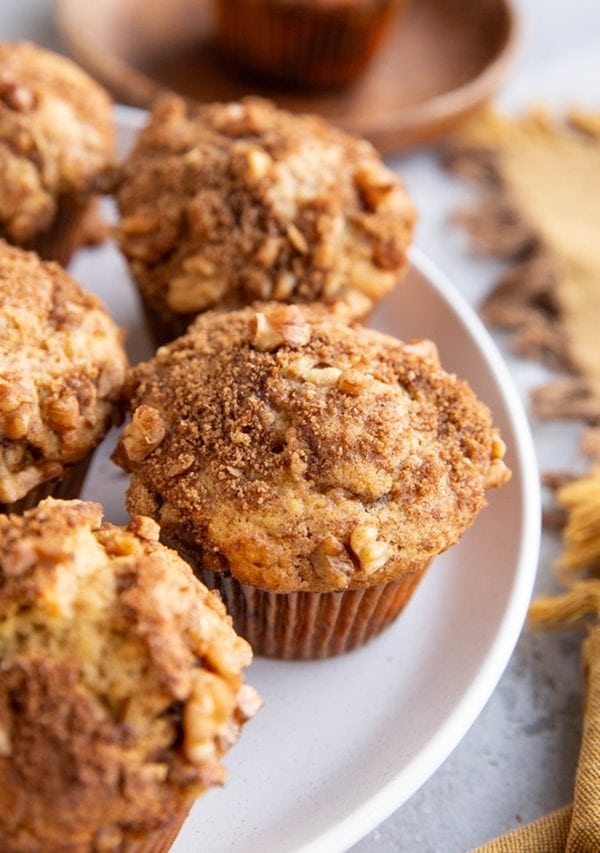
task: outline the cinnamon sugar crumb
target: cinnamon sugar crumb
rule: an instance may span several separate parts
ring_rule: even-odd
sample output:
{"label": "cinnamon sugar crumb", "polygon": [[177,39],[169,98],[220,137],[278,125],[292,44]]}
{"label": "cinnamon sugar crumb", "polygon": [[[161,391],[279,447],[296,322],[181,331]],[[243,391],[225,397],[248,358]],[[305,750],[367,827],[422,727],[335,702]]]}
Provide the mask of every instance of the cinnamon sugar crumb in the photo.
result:
{"label": "cinnamon sugar crumb", "polygon": [[98,299],[85,291],[56,264],[40,261],[36,255],[11,246],[0,240],[0,315],[3,329],[0,344],[0,501],[7,503],[18,500],[40,483],[62,475],[68,466],[79,462],[96,446],[120,413],[120,396],[127,365],[122,343],[122,334]]}
{"label": "cinnamon sugar crumb", "polygon": [[[386,168],[370,143],[349,136],[313,116],[298,116],[276,109],[271,103],[251,97],[235,104],[216,104],[190,107],[181,99],[171,95],[160,100],[125,166],[118,201],[122,218],[117,236],[145,300],[161,315],[193,315],[208,308],[235,307],[262,300],[346,302],[346,313],[363,314],[396,283],[406,265],[406,251],[415,224],[415,211],[398,177]],[[203,264],[190,268],[189,260],[199,254]]]}
{"label": "cinnamon sugar crumb", "polygon": [[67,58],[26,42],[0,42],[0,233],[16,243],[26,243],[52,224],[62,197],[92,193],[97,183],[110,168],[114,154],[114,134],[109,96],[98,84]]}
{"label": "cinnamon sugar crumb", "polygon": [[[372,330],[351,326],[316,305],[284,308],[275,303],[260,306],[265,322],[276,327],[281,313],[291,311],[310,332],[305,338],[283,341],[273,348],[256,348],[256,308],[226,313],[210,312],[197,319],[186,336],[161,349],[152,361],[134,367],[126,390],[134,413],[147,404],[159,407],[165,419],[165,436],[153,453],[137,463],[118,452],[118,462],[133,474],[127,503],[131,512],[148,512],[160,522],[166,541],[181,542],[197,556],[232,572],[241,582],[276,591],[354,588],[392,579],[399,566],[408,571],[455,543],[485,504],[485,489],[504,483],[510,475],[502,459],[504,449],[487,411],[467,385],[441,369],[433,348],[424,342],[407,345]],[[173,469],[185,455],[185,470],[174,478]]]}
{"label": "cinnamon sugar crumb", "polygon": [[140,835],[158,828],[188,807],[206,789],[225,780],[220,758],[236,740],[244,722],[258,710],[260,698],[241,676],[252,657],[249,645],[235,634],[221,600],[195,579],[188,565],[157,541],[158,526],[150,519],[135,517],[127,529],[103,523],[99,504],[48,499],[21,517],[0,515],[0,785],[10,809],[0,809],[0,834],[4,849],[27,850],[33,837],[38,849],[63,849],[65,837],[74,850],[96,850],[99,835],[111,840],[110,850],[126,848],[131,826]]}

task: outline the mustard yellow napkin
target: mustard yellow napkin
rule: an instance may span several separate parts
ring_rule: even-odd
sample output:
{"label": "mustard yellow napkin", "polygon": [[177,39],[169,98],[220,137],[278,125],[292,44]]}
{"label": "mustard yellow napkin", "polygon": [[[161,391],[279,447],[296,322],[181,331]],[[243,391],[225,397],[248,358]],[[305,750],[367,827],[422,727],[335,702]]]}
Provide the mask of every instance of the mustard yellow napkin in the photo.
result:
{"label": "mustard yellow napkin", "polygon": [[529,614],[531,626],[539,631],[581,625],[583,620],[588,620],[588,632],[582,646],[582,661],[586,687],[583,732],[575,785],[573,804],[490,842],[477,849],[476,853],[600,853],[600,467],[596,467],[591,473],[564,486],[558,492],[558,501],[566,511],[567,519],[563,534],[565,550],[560,562],[559,577],[567,588],[564,594],[551,598],[542,598],[533,602]]}
{"label": "mustard yellow napkin", "polygon": [[533,402],[540,417],[576,417],[600,424],[600,347],[598,341],[600,315],[600,114],[570,113],[565,120],[557,120],[538,108],[517,119],[503,116],[489,108],[468,121],[451,144],[445,161],[452,170],[476,182],[480,191],[477,205],[459,212],[456,217],[468,232],[476,249],[508,261],[510,267],[481,307],[484,318],[491,324],[514,329],[514,345],[521,354],[558,364],[569,372],[534,393]]}

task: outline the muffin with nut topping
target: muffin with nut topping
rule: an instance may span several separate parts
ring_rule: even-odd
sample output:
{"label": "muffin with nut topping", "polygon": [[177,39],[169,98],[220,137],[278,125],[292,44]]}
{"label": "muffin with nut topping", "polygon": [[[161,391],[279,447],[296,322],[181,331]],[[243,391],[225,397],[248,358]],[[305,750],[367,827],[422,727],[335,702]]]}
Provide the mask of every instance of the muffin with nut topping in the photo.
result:
{"label": "muffin with nut topping", "polygon": [[0,848],[4,851],[120,851],[161,853],[168,850],[194,799],[226,776],[220,759],[237,738],[241,728],[261,704],[257,693],[243,682],[242,672],[252,659],[249,645],[236,635],[219,597],[202,585],[176,553],[159,544],[156,523],[137,516],[126,529],[103,522],[99,504],[48,499],[22,516],[0,516]]}
{"label": "muffin with nut topping", "polygon": [[457,542],[486,502],[486,490],[502,485],[510,475],[503,461],[504,447],[486,406],[479,402],[468,385],[442,370],[434,346],[427,340],[406,344],[378,332],[350,324],[319,307],[268,304],[228,313],[208,312],[197,319],[185,336],[160,349],[154,359],[133,369],[126,390],[133,416],[118,445],[115,460],[132,474],[127,500],[129,511],[153,516],[161,526],[161,538],[183,554],[206,584],[219,590],[239,632],[249,640],[256,652],[277,657],[316,658],[349,650],[376,635],[397,616],[433,558]]}
{"label": "muffin with nut topping", "polygon": [[157,343],[182,335],[194,316],[208,309],[242,307],[260,299],[295,303],[323,301],[356,318],[367,314],[375,302],[392,289],[406,267],[406,254],[416,215],[402,183],[383,163],[369,142],[344,134],[317,117],[292,115],[261,99],[249,98],[237,103],[191,106],[171,95],[158,103],[123,168],[118,200],[121,218],[117,236],[139,290]]}
{"label": "muffin with nut topping", "polygon": [[70,60],[28,42],[0,42],[0,235],[14,244],[37,251],[42,257],[66,264],[75,248],[82,243],[88,234],[98,187],[114,167],[115,141],[109,95]]}
{"label": "muffin with nut topping", "polygon": [[18,512],[34,505],[47,495],[68,498],[77,497],[94,450],[110,426],[121,418],[121,391],[128,363],[122,344],[123,335],[98,299],[83,289],[57,263],[41,261],[34,253],[21,250],[0,240],[0,512]]}

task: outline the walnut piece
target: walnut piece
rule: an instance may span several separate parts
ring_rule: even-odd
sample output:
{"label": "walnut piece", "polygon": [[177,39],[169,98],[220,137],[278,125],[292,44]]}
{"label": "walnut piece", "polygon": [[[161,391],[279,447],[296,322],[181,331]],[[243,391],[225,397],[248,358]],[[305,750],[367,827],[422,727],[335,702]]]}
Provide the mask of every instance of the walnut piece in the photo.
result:
{"label": "walnut piece", "polygon": [[257,311],[252,320],[253,346],[260,351],[272,351],[283,345],[298,346],[304,346],[309,342],[311,335],[310,327],[296,307],[284,305],[279,308],[272,309],[268,314]]}
{"label": "walnut piece", "polygon": [[345,589],[349,586],[350,578],[354,570],[354,566],[346,550],[340,541],[329,534],[320,543],[309,556],[314,569],[319,578],[338,589]]}
{"label": "walnut piece", "polygon": [[368,575],[372,574],[384,566],[390,556],[391,550],[388,544],[378,539],[379,533],[377,528],[373,525],[366,524],[362,524],[353,529],[350,539],[350,544],[352,549],[358,558],[362,569]]}
{"label": "walnut piece", "polygon": [[148,456],[162,441],[166,432],[165,424],[161,415],[156,409],[143,403],[134,411],[131,423],[124,429],[121,441],[121,445],[128,459],[135,463],[140,462]]}
{"label": "walnut piece", "polygon": [[186,756],[191,763],[198,765],[217,757],[217,751],[215,740],[221,729],[234,712],[234,700],[228,686],[215,674],[205,671],[200,671],[196,674],[191,694],[186,703],[183,716],[184,738],[184,748]]}

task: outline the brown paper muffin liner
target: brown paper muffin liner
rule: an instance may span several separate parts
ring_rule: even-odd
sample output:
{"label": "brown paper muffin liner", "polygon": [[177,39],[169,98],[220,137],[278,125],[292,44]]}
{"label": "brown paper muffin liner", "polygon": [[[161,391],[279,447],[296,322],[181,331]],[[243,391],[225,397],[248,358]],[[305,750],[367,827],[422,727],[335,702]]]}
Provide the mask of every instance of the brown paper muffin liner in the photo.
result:
{"label": "brown paper muffin liner", "polygon": [[8,503],[0,503],[0,513],[6,513],[21,514],[27,510],[35,507],[45,498],[50,496],[58,499],[67,500],[79,498],[93,455],[93,451],[82,461],[71,467],[63,478],[50,480],[40,484],[21,499]]}
{"label": "brown paper muffin liner", "polygon": [[291,3],[278,0],[262,0],[256,3],[245,0],[216,0],[217,35],[220,46],[227,59],[252,71],[291,83],[315,86],[335,86],[347,83],[357,77],[366,66],[376,51],[393,18],[407,0],[358,0],[353,4],[339,4],[307,2]]}
{"label": "brown paper muffin liner", "polygon": [[134,833],[124,838],[121,848],[122,853],[168,853],[179,833],[188,815],[188,809],[175,817],[167,825],[144,836],[136,837]]}
{"label": "brown paper muffin liner", "polygon": [[88,241],[89,233],[88,226],[96,208],[97,197],[73,197],[65,196],[60,199],[56,216],[51,226],[22,247],[28,250],[34,251],[44,260],[56,261],[64,267],[68,265],[75,251]]}
{"label": "brown paper muffin liner", "polygon": [[230,575],[206,569],[184,544],[172,539],[164,539],[165,544],[176,549],[192,567],[196,575],[207,587],[218,591],[233,621],[235,630],[250,643],[255,654],[273,658],[307,660],[324,658],[342,654],[367,643],[392,623],[402,611],[432,561],[427,559],[420,567],[390,582],[358,589],[317,593],[306,592],[276,593],[243,584]]}
{"label": "brown paper muffin liner", "polygon": [[140,299],[149,332],[152,338],[154,344],[157,348],[185,334],[190,324],[195,318],[196,314],[176,314],[165,309],[159,312],[145,300],[140,292]]}

